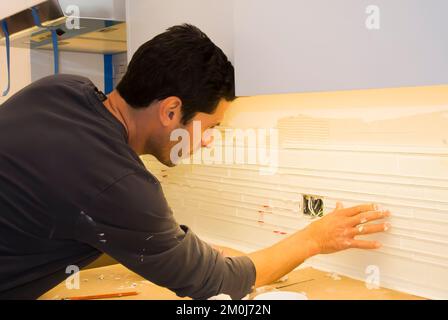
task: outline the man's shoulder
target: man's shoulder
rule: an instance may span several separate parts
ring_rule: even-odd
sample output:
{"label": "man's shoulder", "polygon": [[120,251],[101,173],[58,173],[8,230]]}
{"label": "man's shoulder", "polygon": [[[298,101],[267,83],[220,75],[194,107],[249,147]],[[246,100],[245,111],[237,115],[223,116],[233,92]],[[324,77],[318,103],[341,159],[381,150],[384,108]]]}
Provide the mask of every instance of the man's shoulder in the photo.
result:
{"label": "man's shoulder", "polygon": [[38,80],[33,82],[29,87],[61,87],[66,86],[72,88],[75,86],[89,85],[92,84],[91,80],[85,77],[79,75],[67,74],[55,74],[57,75],[52,75],[44,77]]}

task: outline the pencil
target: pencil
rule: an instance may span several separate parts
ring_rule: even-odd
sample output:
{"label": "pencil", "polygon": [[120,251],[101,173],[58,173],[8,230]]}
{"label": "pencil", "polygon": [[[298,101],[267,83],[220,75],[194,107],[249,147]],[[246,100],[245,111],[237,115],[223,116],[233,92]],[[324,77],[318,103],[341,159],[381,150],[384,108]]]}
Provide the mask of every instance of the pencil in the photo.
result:
{"label": "pencil", "polygon": [[128,296],[138,295],[138,292],[133,291],[131,292],[109,293],[107,294],[91,295],[86,296],[70,297],[64,298],[61,300],[93,300],[97,299],[116,298]]}

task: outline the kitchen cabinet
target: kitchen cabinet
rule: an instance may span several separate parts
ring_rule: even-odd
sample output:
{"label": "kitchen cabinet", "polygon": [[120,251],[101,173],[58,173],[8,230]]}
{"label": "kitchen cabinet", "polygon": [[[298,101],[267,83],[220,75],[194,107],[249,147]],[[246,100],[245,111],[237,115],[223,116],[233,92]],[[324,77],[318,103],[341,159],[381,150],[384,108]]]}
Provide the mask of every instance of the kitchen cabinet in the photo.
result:
{"label": "kitchen cabinet", "polygon": [[233,61],[233,41],[234,37],[233,26],[233,6],[234,0],[167,0],[127,0],[127,5],[126,9],[128,30],[128,58],[138,49],[138,47],[158,34],[163,32],[168,28],[174,25],[185,23],[189,23],[197,26],[203,31],[228,55],[229,59]]}
{"label": "kitchen cabinet", "polygon": [[355,0],[238,0],[234,7],[235,21],[234,44],[237,91],[237,95],[246,95],[375,88],[430,85],[448,83],[448,0],[377,0],[373,1]]}

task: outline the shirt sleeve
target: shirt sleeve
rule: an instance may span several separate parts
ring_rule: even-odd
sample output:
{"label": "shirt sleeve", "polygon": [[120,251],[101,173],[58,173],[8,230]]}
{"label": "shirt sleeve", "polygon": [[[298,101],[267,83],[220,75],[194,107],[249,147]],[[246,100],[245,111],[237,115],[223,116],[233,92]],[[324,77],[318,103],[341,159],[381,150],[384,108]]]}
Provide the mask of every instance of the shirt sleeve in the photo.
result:
{"label": "shirt sleeve", "polygon": [[128,268],[151,282],[169,289],[182,297],[188,296],[194,299],[205,299],[223,293],[229,295],[234,299],[240,299],[251,292],[255,282],[256,272],[254,264],[248,256],[225,257],[205,242],[200,240],[191,229],[176,222],[157,179],[144,177],[133,174],[124,177],[99,194],[86,209],[80,212],[76,225],[76,240],[86,243],[111,256]]}

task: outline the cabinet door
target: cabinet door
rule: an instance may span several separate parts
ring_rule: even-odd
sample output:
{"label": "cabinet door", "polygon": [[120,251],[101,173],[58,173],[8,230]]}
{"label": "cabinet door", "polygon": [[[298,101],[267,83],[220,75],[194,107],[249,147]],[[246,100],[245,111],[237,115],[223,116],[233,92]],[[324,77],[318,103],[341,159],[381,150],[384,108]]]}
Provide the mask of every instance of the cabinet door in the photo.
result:
{"label": "cabinet door", "polygon": [[237,87],[237,94],[245,95],[374,88],[428,85],[448,83],[448,1],[444,0],[284,0],[238,0],[235,4],[235,56]]}
{"label": "cabinet door", "polygon": [[127,0],[127,5],[128,43],[128,56],[130,58],[140,45],[172,26],[184,23],[189,23],[197,26],[211,38],[228,56],[231,61],[233,61],[233,0],[131,0]]}

